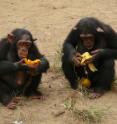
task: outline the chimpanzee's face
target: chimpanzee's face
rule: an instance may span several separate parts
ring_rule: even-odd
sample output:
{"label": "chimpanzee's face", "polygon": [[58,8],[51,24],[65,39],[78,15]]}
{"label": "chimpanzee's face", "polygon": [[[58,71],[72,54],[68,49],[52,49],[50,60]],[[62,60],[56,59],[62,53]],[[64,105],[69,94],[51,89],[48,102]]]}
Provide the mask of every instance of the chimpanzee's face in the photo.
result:
{"label": "chimpanzee's face", "polygon": [[85,48],[89,50],[93,49],[95,44],[95,38],[93,34],[80,34],[80,37],[82,41]]}
{"label": "chimpanzee's face", "polygon": [[27,58],[29,51],[29,49],[31,46],[32,41],[30,40],[30,36],[26,34],[24,34],[24,36],[23,34],[21,38],[17,43],[17,51],[19,59]]}

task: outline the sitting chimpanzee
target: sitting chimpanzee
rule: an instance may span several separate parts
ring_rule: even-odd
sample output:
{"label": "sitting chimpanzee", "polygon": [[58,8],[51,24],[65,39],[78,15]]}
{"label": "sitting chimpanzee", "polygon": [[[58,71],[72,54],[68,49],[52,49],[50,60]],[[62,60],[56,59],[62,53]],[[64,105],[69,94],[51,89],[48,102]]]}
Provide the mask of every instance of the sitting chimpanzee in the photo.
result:
{"label": "sitting chimpanzee", "polygon": [[[30,96],[37,99],[41,97],[41,92],[37,90],[37,89],[42,77],[42,73],[47,71],[48,67],[49,69],[49,64],[46,58],[41,54],[37,48],[35,43],[34,42],[36,39],[33,38],[32,33],[25,29],[15,29],[5,38],[1,39],[0,46],[0,102],[9,108],[13,109],[17,107],[16,106],[17,101],[16,96],[23,94],[24,95],[28,97]],[[28,59],[32,60],[39,59],[40,61],[41,62],[36,64],[30,65],[28,65],[24,63],[24,59]]]}
{"label": "sitting chimpanzee", "polygon": [[[78,22],[78,23],[72,30],[66,39],[63,45],[62,67],[63,70],[66,78],[67,78],[70,83],[70,84],[73,89],[77,89],[78,85],[78,78],[80,82],[82,78],[82,77],[86,77],[90,80],[91,84],[89,88],[90,89],[92,89],[88,91],[92,91],[90,95],[90,98],[96,98],[100,96],[106,91],[111,89],[112,82],[114,78],[114,61],[117,57],[117,35],[116,33],[109,25],[105,24],[97,19],[92,17],[87,17],[82,19]],[[88,52],[92,57],[85,61],[84,64],[81,64],[82,56],[84,52]],[[96,69],[96,71],[91,71],[87,65],[91,63],[93,63]]]}

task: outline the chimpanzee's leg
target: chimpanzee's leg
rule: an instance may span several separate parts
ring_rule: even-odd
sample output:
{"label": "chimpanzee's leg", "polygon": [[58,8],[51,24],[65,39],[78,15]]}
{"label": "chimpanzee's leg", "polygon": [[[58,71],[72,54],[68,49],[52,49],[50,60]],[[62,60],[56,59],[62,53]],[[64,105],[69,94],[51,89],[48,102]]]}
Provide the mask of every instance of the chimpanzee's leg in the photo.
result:
{"label": "chimpanzee's leg", "polygon": [[25,90],[24,95],[29,96],[27,97],[37,95],[42,95],[42,94],[39,90],[38,92],[38,87],[41,81],[42,75],[43,74],[39,74],[35,76],[32,76],[32,78],[28,80],[30,81],[28,82],[29,84],[27,87],[26,84],[24,88]]}
{"label": "chimpanzee's leg", "polygon": [[66,78],[67,78],[70,83],[71,87],[71,88],[76,89],[77,89],[78,86],[77,81],[77,77],[75,73],[75,69],[74,69],[73,65],[72,65],[69,63],[62,63],[62,68]]}
{"label": "chimpanzee's leg", "polygon": [[19,71],[27,71],[29,68],[25,65],[15,64],[11,62],[7,61],[0,61],[0,76],[7,75],[8,74],[17,73]]}
{"label": "chimpanzee's leg", "polygon": [[15,93],[13,89],[6,84],[5,83],[5,82],[0,81],[0,102],[4,105],[8,107],[10,109],[15,109],[16,107],[16,102],[14,98],[15,98]]}
{"label": "chimpanzee's leg", "polygon": [[76,89],[78,88],[78,81],[77,81],[79,77],[82,77],[84,72],[83,68],[77,68],[72,64],[65,60],[67,59],[63,56],[62,61],[62,68],[66,78],[67,78],[70,83],[71,87],[71,88]]}
{"label": "chimpanzee's leg", "polygon": [[103,93],[105,91],[110,90],[112,85],[112,81],[114,80],[114,72],[115,74],[114,69],[114,61],[112,60],[107,60],[109,61],[104,61],[102,65],[98,70],[98,72],[97,72],[93,75],[92,82],[92,87],[94,87],[95,92],[98,92]]}

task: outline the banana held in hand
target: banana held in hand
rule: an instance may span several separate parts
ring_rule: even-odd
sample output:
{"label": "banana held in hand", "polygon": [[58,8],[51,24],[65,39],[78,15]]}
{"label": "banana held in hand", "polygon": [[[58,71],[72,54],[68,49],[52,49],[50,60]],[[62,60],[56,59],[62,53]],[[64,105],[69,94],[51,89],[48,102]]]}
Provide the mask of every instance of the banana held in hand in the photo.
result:
{"label": "banana held in hand", "polygon": [[42,62],[38,59],[34,60],[32,60],[25,58],[24,60],[25,64],[29,65],[33,64],[31,65],[36,64],[40,64]]}
{"label": "banana held in hand", "polygon": [[[92,58],[92,56],[87,52],[86,52],[81,55],[82,57],[81,64],[85,64],[83,63],[88,59]],[[93,72],[97,71],[97,69],[94,65],[93,63],[89,63],[88,65],[89,69]]]}
{"label": "banana held in hand", "polygon": [[96,67],[95,67],[93,63],[89,63],[88,65],[89,69],[93,72],[98,71]]}

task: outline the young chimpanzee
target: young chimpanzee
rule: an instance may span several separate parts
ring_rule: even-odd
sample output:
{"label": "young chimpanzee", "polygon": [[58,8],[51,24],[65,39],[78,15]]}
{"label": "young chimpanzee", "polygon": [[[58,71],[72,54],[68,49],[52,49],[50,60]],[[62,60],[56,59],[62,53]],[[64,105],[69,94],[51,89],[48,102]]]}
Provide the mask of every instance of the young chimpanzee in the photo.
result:
{"label": "young chimpanzee", "polygon": [[[106,91],[111,89],[112,82],[114,78],[114,61],[117,57],[117,35],[115,31],[108,25],[102,22],[95,18],[91,17],[87,17],[82,19],[78,22],[78,23],[72,30],[66,39],[63,45],[62,67],[63,70],[66,78],[67,78],[70,83],[70,84],[73,89],[77,89],[78,85],[77,80],[81,81],[82,77],[86,77],[90,80],[91,84],[90,88],[92,92],[90,95],[90,98],[96,98],[100,96]],[[93,56],[83,63],[85,64],[81,64],[83,53],[87,52]],[[96,71],[90,71],[88,64],[93,63],[95,68],[96,68]]]}
{"label": "young chimpanzee", "polygon": [[[40,53],[35,43],[34,42],[36,39],[33,38],[32,33],[25,29],[15,29],[5,38],[1,39],[0,46],[0,102],[9,108],[13,109],[16,108],[17,101],[16,96],[23,94],[24,95],[28,97],[30,96],[37,99],[41,97],[41,92],[37,90],[37,89],[42,77],[42,73],[47,71],[48,67],[49,69],[49,65],[48,61],[45,56]],[[38,63],[30,65],[25,64],[24,59],[28,59],[32,60],[39,59],[40,61],[40,63]]]}

